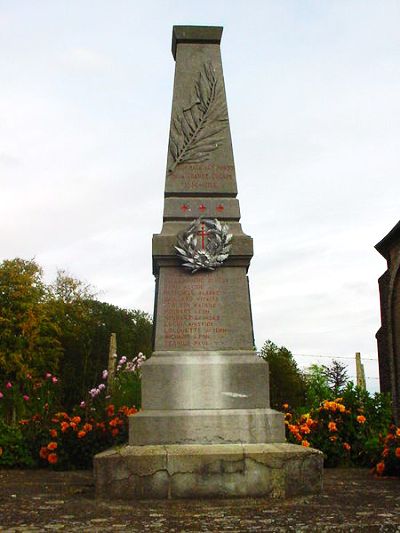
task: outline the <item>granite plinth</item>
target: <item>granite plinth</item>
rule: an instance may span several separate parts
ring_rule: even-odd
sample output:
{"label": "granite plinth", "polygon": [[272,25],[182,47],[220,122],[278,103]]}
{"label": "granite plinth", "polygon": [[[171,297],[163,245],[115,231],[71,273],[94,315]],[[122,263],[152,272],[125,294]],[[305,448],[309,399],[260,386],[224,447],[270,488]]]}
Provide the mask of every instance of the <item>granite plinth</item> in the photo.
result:
{"label": "granite plinth", "polygon": [[[145,411],[149,410],[216,409],[238,409],[263,408],[269,405],[269,377],[268,364],[253,352],[169,352],[155,352],[151,358],[142,365],[142,407]],[[163,353],[169,355],[157,355]]]}
{"label": "granite plinth", "polygon": [[322,491],[323,455],[321,451],[285,443],[278,444],[249,444],[138,446],[126,446],[109,450],[96,455],[94,460],[96,495],[101,498],[118,498],[126,500],[153,499],[258,497],[283,498],[299,495],[316,494]]}
{"label": "granite plinth", "polygon": [[284,414],[266,407],[265,409],[220,409],[198,410],[145,410],[131,417],[129,421],[129,444],[134,445],[173,444],[219,444],[242,443],[264,443],[281,442],[285,441]]}

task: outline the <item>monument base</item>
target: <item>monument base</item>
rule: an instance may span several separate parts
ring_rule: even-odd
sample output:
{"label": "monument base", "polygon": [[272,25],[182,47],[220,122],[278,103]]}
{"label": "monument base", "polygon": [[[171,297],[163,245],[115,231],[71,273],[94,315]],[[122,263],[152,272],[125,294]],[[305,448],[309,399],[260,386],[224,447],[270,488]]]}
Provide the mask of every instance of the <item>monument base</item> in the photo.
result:
{"label": "monument base", "polygon": [[318,493],[322,491],[323,453],[317,450],[285,443],[265,444],[158,445],[136,446],[127,445],[96,454],[94,461],[94,468],[96,495],[100,497],[130,500],[152,499],[259,497],[281,498]]}

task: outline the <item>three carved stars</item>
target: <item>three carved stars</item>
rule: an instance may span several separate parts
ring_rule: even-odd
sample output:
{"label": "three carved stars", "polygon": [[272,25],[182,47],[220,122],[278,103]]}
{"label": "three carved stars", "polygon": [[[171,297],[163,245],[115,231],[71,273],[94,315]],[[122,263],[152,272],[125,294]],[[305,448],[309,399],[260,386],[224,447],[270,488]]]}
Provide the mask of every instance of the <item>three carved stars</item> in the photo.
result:
{"label": "three carved stars", "polygon": [[[201,203],[197,208],[200,213],[203,214],[207,210],[207,206],[203,203]],[[191,210],[190,206],[186,203],[185,203],[180,206],[181,211],[184,213]],[[224,205],[220,202],[215,208],[217,212],[222,213],[224,210]]]}

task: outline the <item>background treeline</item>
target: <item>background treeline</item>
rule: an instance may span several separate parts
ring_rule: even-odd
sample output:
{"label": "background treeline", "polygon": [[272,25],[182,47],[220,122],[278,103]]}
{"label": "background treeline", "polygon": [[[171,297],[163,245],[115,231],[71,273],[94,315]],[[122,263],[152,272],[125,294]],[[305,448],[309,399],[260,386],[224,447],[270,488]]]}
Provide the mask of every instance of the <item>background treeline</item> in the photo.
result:
{"label": "background treeline", "polygon": [[45,283],[42,269],[35,261],[16,258],[0,262],[0,381],[19,381],[29,375],[38,378],[49,372],[60,377],[60,404],[66,409],[76,405],[98,381],[102,371],[107,368],[110,334],[116,332],[119,355],[135,356],[139,352],[151,355],[152,324],[150,315],[138,310],[127,310],[98,300],[90,287],[62,271],[58,272],[56,280],[50,284]]}

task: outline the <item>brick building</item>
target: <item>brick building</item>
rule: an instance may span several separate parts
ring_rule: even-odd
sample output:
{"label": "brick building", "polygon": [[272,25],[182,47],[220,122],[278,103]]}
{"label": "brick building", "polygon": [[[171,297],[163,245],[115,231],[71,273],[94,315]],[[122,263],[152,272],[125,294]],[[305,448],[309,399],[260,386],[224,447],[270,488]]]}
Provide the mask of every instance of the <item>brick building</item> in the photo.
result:
{"label": "brick building", "polygon": [[393,400],[393,411],[396,423],[400,425],[400,220],[396,225],[374,248],[387,260],[387,270],[379,279],[381,318],[381,326],[376,335],[378,346],[378,354],[381,392],[391,392]]}

